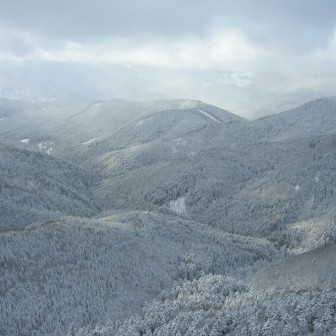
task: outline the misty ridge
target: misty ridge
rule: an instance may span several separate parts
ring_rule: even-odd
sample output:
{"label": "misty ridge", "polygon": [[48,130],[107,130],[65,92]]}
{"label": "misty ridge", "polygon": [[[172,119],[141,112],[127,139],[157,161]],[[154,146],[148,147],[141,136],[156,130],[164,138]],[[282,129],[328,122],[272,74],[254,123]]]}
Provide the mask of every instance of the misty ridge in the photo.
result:
{"label": "misty ridge", "polygon": [[31,100],[2,98],[0,102],[0,247],[1,306],[0,333],[4,335],[74,335],[78,336],[137,335],[331,335],[336,332],[335,292],[336,186],[335,174],[336,152],[336,98],[330,97],[312,101],[293,109],[251,121],[209,104],[191,100],[164,100],[144,102],[117,99],[96,101]]}

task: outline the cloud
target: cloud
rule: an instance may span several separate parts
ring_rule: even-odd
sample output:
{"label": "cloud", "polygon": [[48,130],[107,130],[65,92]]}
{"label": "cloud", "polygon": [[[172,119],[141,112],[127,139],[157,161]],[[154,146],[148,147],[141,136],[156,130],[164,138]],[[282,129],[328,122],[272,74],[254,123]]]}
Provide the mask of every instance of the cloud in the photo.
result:
{"label": "cloud", "polygon": [[55,1],[35,0],[26,1],[18,0],[2,2],[0,10],[0,21],[2,26],[11,29],[27,31],[42,38],[58,40],[68,40],[80,43],[95,43],[111,38],[135,38],[141,42],[147,39],[163,38],[168,39],[178,39],[189,34],[194,34],[200,36],[211,33],[213,25],[221,30],[239,29],[250,35],[249,38],[253,38],[256,44],[265,44],[286,46],[298,50],[313,44],[325,43],[326,33],[335,25],[334,16],[336,9],[336,3],[332,0],[327,0],[320,2],[313,0],[257,0],[253,1],[243,0],[140,0],[136,1],[132,0],[76,0],[72,1],[62,0]]}
{"label": "cloud", "polygon": [[[231,106],[235,111],[252,106],[260,95],[300,88],[309,87],[322,83],[336,83],[336,75],[332,72],[336,65],[336,23],[334,17],[336,2],[332,0],[320,2],[313,0],[234,0],[112,0],[89,0],[57,1],[33,0],[28,1],[13,0],[0,3],[0,84],[5,85],[7,81],[22,88],[21,82],[15,84],[4,69],[11,64],[18,64],[16,70],[12,68],[11,73],[22,70],[26,67],[32,82],[31,87],[43,86],[61,69],[61,73],[54,82],[60,83],[73,92],[77,88],[87,94],[90,89],[95,95],[131,98],[184,98],[207,99],[224,107]],[[85,88],[84,82],[92,83]],[[77,82],[73,81],[76,76],[80,78]]]}
{"label": "cloud", "polygon": [[336,3],[332,0],[327,0],[322,3],[312,0],[283,1],[265,0],[248,1],[244,0],[231,1],[227,0],[113,0],[50,1],[38,0],[25,1],[19,0],[12,0],[0,4],[0,33],[9,37],[1,43],[0,54],[26,59],[43,59],[48,61],[115,62],[171,67],[199,67],[203,68],[224,67],[232,70],[251,71],[280,66],[292,59],[326,49],[335,28],[334,13],[336,9]]}
{"label": "cloud", "polygon": [[12,31],[6,32],[0,30],[0,59],[22,59],[33,53],[35,49],[35,45],[34,38],[28,33]]}
{"label": "cloud", "polygon": [[226,30],[228,31],[216,32],[209,36],[202,37],[194,36],[190,36],[176,40],[169,40],[159,39],[147,42],[140,45],[124,39],[111,39],[102,43],[92,44],[82,44],[71,42],[66,42],[62,49],[50,51],[42,48],[38,48],[30,55],[30,59],[49,61],[70,62],[81,62],[93,64],[110,63],[126,64],[136,66],[143,65],[167,68],[195,68],[202,69],[225,68],[249,68],[264,56],[263,50],[251,44],[246,38],[243,33],[236,30]]}

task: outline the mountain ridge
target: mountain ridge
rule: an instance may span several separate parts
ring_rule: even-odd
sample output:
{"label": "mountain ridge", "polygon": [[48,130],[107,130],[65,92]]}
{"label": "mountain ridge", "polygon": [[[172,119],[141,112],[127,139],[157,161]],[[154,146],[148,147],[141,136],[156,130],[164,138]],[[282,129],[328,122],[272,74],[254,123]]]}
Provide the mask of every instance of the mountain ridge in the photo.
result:
{"label": "mountain ridge", "polygon": [[[0,136],[6,138],[5,144],[0,144],[0,241],[0,268],[3,321],[0,332],[11,336],[34,335],[56,335],[97,336],[153,334],[157,335],[188,334],[219,335],[225,332],[233,335],[264,334],[270,328],[279,334],[283,330],[304,335],[310,332],[321,335],[336,328],[329,319],[336,314],[332,305],[334,294],[332,287],[318,287],[319,272],[326,272],[332,265],[332,253],[319,264],[320,252],[334,245],[336,228],[335,193],[336,136],[335,97],[311,102],[293,110],[253,121],[245,120],[226,111],[198,101],[163,101],[150,103],[123,101],[95,102],[78,102],[67,107],[60,102],[45,110],[36,105],[40,119],[34,119],[34,110],[13,110],[13,121],[7,116],[0,123]],[[305,268],[303,274],[313,279],[300,282],[299,266]],[[291,277],[286,278],[286,268],[291,271]],[[318,302],[320,310],[315,309],[314,302]],[[321,321],[327,321],[322,332]],[[273,280],[278,289],[272,287]]]}

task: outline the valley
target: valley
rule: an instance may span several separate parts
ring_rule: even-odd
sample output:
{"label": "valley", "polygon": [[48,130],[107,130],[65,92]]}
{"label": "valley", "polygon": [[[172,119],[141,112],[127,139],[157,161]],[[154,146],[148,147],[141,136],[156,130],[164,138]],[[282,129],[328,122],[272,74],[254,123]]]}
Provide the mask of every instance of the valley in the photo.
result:
{"label": "valley", "polygon": [[36,102],[1,98],[0,107],[0,334],[15,336],[69,335],[73,336],[152,335],[277,335],[326,335],[336,333],[335,279],[336,199],[336,97],[312,101],[293,109],[251,121],[209,104],[190,100],[162,100],[147,102],[120,100],[98,101],[58,101]]}

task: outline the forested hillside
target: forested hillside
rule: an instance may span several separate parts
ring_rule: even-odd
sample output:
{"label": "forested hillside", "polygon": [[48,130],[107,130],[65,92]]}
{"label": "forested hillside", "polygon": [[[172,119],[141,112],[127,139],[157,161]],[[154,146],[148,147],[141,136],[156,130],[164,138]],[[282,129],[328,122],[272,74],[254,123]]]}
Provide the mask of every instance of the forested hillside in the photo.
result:
{"label": "forested hillside", "polygon": [[0,237],[1,294],[2,298],[0,305],[1,315],[0,333],[4,335],[47,335],[57,331],[61,336],[72,323],[77,328],[85,325],[125,319],[132,313],[139,311],[145,302],[150,300],[164,289],[171,287],[174,281],[194,279],[208,273],[225,274],[232,275],[259,260],[271,260],[277,256],[278,252],[267,240],[231,235],[217,229],[211,229],[201,224],[172,216],[146,211],[133,211],[113,214],[92,220],[69,217],[30,226],[18,231],[2,233]]}
{"label": "forested hillside", "polygon": [[324,98],[282,113],[251,121],[236,116],[225,110],[197,101],[179,100],[173,101],[137,102],[121,100],[85,102],[36,102],[0,100],[0,334],[13,336],[72,335],[80,336],[143,335],[331,335],[335,332],[335,264],[334,259],[336,231],[336,98]]}
{"label": "forested hillside", "polygon": [[44,153],[19,145],[14,145],[6,143],[0,143],[0,231],[20,229],[33,223],[46,221],[55,219],[67,214],[77,216],[92,216],[100,211],[100,207],[93,198],[90,189],[97,180],[94,175],[78,166],[63,160],[56,159]]}

